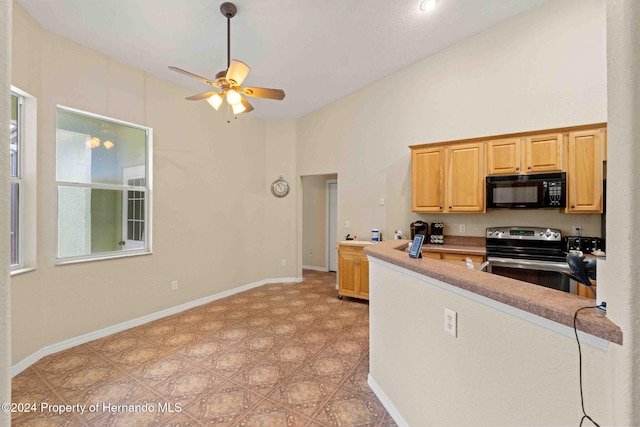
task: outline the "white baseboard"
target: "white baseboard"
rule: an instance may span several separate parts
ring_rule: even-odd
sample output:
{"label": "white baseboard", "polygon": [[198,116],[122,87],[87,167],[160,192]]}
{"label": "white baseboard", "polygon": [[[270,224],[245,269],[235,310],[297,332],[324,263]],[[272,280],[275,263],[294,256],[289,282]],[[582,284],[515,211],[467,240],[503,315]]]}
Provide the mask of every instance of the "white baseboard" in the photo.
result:
{"label": "white baseboard", "polygon": [[12,378],[14,377],[45,356],[110,335],[162,318],[217,300],[254,288],[268,284],[277,283],[294,283],[301,282],[303,278],[275,278],[273,279],[266,279],[238,287],[176,306],[172,307],[105,328],[62,341],[44,346],[38,350],[12,366],[11,371]]}
{"label": "white baseboard", "polygon": [[326,267],[322,267],[306,265],[303,265],[302,268],[304,269],[318,271],[323,272],[327,272],[330,270]]}
{"label": "white baseboard", "polygon": [[367,382],[369,386],[385,408],[390,415],[399,427],[410,427],[409,425],[403,418],[393,404],[386,395],[369,374]]}

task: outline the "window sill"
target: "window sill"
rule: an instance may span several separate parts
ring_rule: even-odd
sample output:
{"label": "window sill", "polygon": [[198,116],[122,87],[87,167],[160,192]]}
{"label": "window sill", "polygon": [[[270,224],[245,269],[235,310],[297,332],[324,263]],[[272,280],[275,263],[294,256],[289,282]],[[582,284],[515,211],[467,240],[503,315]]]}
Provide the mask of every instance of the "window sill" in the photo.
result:
{"label": "window sill", "polygon": [[138,256],[151,255],[152,253],[151,251],[147,251],[135,252],[132,251],[131,253],[126,253],[110,255],[95,257],[86,258],[66,259],[60,259],[56,261],[55,265],[57,266],[64,265],[81,263],[98,261],[115,259],[124,258],[134,257]]}
{"label": "window sill", "polygon": [[12,270],[11,269],[10,274],[11,277],[27,273],[32,271],[36,271],[37,269],[37,267],[23,267],[19,268],[14,269],[16,270]]}

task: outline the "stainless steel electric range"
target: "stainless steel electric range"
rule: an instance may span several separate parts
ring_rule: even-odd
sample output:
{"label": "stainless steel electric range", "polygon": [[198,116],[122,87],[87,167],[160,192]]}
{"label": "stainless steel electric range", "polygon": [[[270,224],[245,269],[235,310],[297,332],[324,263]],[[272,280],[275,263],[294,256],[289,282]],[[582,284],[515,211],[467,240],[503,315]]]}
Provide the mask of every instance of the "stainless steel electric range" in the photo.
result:
{"label": "stainless steel electric range", "polygon": [[566,254],[561,233],[558,229],[534,227],[491,227],[486,229],[486,250],[488,265],[487,271],[496,274],[567,292],[572,292],[572,281],[569,277],[570,269],[566,261]]}

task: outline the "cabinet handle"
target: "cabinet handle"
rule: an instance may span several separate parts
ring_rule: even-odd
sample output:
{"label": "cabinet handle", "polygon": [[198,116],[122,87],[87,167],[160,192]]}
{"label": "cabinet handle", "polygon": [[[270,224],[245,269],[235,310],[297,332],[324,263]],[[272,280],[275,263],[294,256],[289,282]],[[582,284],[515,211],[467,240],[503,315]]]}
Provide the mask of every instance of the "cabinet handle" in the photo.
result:
{"label": "cabinet handle", "polygon": [[449,209],[452,209],[452,206],[449,206]]}
{"label": "cabinet handle", "polygon": [[533,168],[530,166],[528,166],[528,170],[531,170]]}
{"label": "cabinet handle", "polygon": [[515,170],[518,171],[521,169],[518,167],[517,166]]}
{"label": "cabinet handle", "polygon": [[571,205],[572,210],[574,207],[575,209],[575,205]]}

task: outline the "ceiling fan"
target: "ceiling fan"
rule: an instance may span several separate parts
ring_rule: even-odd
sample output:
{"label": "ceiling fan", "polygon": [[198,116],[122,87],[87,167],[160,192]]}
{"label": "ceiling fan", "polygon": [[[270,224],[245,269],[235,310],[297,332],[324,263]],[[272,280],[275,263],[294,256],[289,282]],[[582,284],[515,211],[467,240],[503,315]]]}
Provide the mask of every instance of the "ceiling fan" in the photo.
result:
{"label": "ceiling fan", "polygon": [[214,80],[208,79],[184,70],[170,65],[169,69],[183,74],[215,87],[217,90],[210,91],[191,96],[186,98],[188,100],[199,100],[206,99],[212,107],[218,110],[225,99],[235,115],[252,111],[253,107],[243,95],[252,97],[279,100],[284,99],[285,95],[284,91],[280,89],[276,89],[253,87],[243,87],[242,84],[251,68],[241,61],[231,60],[230,53],[230,20],[237,14],[237,8],[233,3],[225,2],[220,5],[220,12],[227,18],[227,69],[217,73]]}

